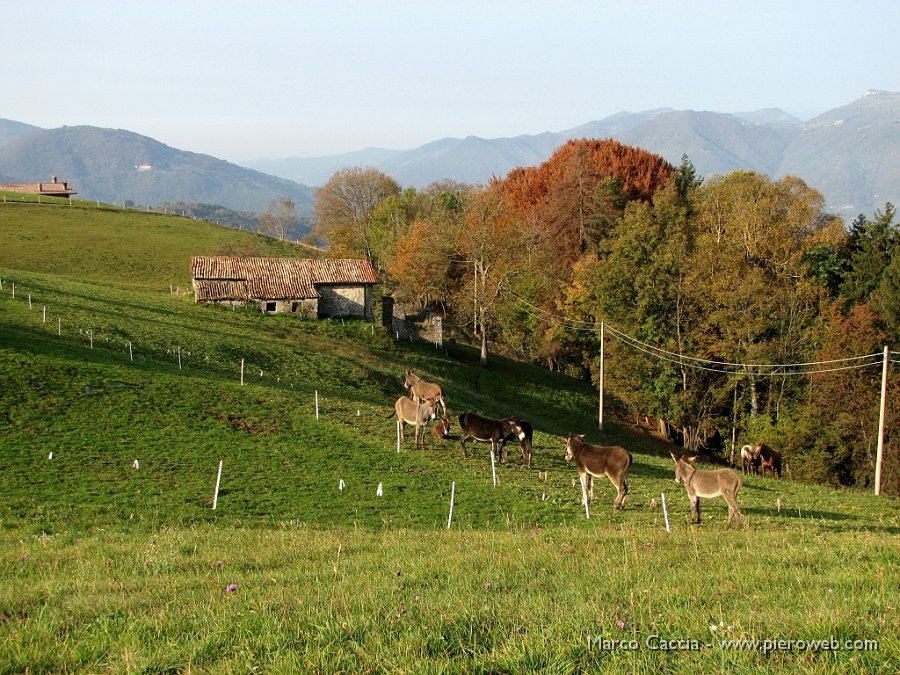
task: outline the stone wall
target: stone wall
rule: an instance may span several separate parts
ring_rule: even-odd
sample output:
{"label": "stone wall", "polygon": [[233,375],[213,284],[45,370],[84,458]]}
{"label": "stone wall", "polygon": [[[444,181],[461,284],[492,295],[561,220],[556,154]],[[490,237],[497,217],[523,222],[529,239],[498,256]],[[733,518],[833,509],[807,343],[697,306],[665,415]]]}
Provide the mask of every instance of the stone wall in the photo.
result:
{"label": "stone wall", "polygon": [[318,316],[322,318],[335,317],[362,318],[370,321],[374,319],[371,302],[371,287],[364,285],[346,286],[318,285],[317,289],[319,293]]}
{"label": "stone wall", "polygon": [[427,309],[414,313],[408,313],[405,307],[399,303],[395,303],[393,298],[385,296],[382,300],[382,325],[397,339],[410,339],[427,342],[439,348],[443,348],[443,333],[442,318]]}

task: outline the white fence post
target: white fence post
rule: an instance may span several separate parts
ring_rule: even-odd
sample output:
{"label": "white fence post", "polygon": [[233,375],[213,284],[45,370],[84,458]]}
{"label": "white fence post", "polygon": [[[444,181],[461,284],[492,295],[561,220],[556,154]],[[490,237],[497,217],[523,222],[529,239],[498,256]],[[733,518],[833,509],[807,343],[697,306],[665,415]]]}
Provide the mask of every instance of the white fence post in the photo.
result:
{"label": "white fence post", "polygon": [[580,481],[582,490],[584,508],[585,506],[586,519],[590,519],[589,505],[587,492],[586,487],[586,474],[585,477],[580,477]]}
{"label": "white fence post", "polygon": [[217,502],[220,483],[221,476],[222,472],[223,460],[220,460],[215,487],[213,504],[212,506],[212,510],[216,510],[217,506]]}
{"label": "white fence post", "polygon": [[455,481],[453,481],[451,488],[451,495],[449,513],[447,527],[448,531],[450,529],[452,521],[454,505],[455,493]]}
{"label": "white fence post", "polygon": [[671,532],[668,518],[666,501],[664,492],[661,494],[662,500],[662,504],[664,516],[665,525],[667,533]]}

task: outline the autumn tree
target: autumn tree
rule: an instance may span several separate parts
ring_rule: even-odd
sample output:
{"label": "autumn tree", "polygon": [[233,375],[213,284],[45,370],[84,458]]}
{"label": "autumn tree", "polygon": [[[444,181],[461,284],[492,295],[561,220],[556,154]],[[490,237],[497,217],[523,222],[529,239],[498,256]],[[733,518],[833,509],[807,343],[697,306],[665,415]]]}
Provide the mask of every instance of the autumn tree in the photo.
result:
{"label": "autumn tree", "polygon": [[390,196],[400,195],[400,187],[396,181],[377,169],[355,167],[337,171],[315,194],[316,234],[328,242],[332,255],[339,257],[362,257],[374,263],[372,216],[380,204]]}
{"label": "autumn tree", "polygon": [[568,142],[556,150],[548,160],[536,167],[514,169],[498,185],[506,202],[520,217],[529,216],[543,222],[546,235],[556,243],[556,256],[565,270],[592,245],[596,246],[610,233],[612,223],[621,215],[626,202],[636,200],[649,201],[657,190],[667,183],[673,172],[671,165],[657,155],[611,140],[591,140],[581,139]]}
{"label": "autumn tree", "polygon": [[[458,272],[455,267],[461,234],[470,198],[476,191],[474,186],[446,180],[428,185],[411,199],[409,189],[400,198],[387,199],[376,213],[375,220],[379,221],[383,214],[390,230],[397,235],[388,252],[385,246],[389,279],[399,299],[413,307],[441,306],[445,311],[449,310]],[[406,225],[401,224],[405,218],[410,220]]]}

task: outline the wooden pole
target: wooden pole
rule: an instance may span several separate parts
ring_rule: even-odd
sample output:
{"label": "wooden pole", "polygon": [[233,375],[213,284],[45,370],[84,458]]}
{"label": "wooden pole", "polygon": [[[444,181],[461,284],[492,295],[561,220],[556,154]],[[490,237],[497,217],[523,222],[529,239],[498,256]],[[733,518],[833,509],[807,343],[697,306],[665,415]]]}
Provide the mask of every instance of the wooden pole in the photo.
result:
{"label": "wooden pole", "polygon": [[242,357],[241,361],[240,372],[240,385],[243,386],[244,384],[244,360]]}
{"label": "wooden pole", "polygon": [[316,389],[315,394],[315,412],[316,418],[318,421],[319,417],[319,406],[318,393]]}
{"label": "wooden pole", "polygon": [[62,318],[58,317],[58,336],[61,336],[61,319]]}
{"label": "wooden pole", "polygon": [[46,306],[43,306],[42,315],[42,323],[46,323]]}
{"label": "wooden pole", "polygon": [[215,487],[213,504],[212,506],[212,510],[216,510],[217,506],[217,501],[222,471],[223,460],[220,460]]}
{"label": "wooden pole", "polygon": [[600,372],[599,395],[599,412],[598,417],[599,429],[602,433],[604,426],[604,364],[604,360],[605,356],[604,351],[604,340],[605,326],[603,321],[601,321],[600,340]]}
{"label": "wooden pole", "polygon": [[133,361],[133,356],[132,343],[130,340],[128,344],[129,348],[129,353],[130,361]]}
{"label": "wooden pole", "polygon": [[882,379],[878,437],[875,472],[875,495],[881,495],[881,480],[884,442],[885,428],[886,406],[887,383],[889,366],[889,347],[885,345]]}

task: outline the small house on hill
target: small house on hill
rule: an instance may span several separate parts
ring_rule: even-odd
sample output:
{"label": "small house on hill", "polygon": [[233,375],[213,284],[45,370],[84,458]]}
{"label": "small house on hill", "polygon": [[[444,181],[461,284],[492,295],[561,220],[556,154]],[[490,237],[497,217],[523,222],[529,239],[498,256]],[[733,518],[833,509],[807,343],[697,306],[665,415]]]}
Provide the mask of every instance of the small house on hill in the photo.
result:
{"label": "small house on hill", "polygon": [[26,183],[0,184],[0,191],[17,192],[42,196],[61,197],[65,198],[77,194],[75,190],[68,187],[67,182],[58,183],[57,176],[52,176],[52,182],[44,183]]}
{"label": "small house on hill", "polygon": [[192,283],[196,302],[210,302],[234,306],[256,305],[265,313],[289,313],[318,318],[339,317],[362,318],[373,321],[372,288],[376,281],[374,269],[368,261],[352,259],[323,260],[278,258],[216,256],[196,256],[191,259]]}

